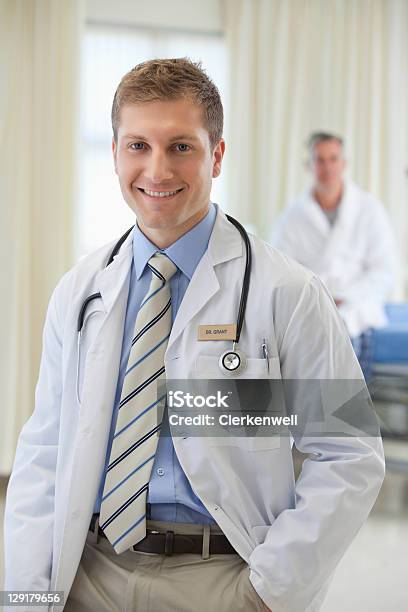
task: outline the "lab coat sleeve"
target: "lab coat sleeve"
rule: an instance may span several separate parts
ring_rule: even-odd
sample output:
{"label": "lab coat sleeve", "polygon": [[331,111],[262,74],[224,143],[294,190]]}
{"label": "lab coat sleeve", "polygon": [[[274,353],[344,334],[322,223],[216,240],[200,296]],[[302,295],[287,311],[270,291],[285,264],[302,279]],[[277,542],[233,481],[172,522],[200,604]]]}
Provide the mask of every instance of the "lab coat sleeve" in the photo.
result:
{"label": "lab coat sleeve", "polygon": [[5,565],[5,590],[37,590],[48,591],[50,584],[52,556],[55,478],[59,432],[60,409],[62,382],[62,348],[60,328],[60,318],[57,311],[57,288],[50,299],[43,335],[43,349],[37,386],[35,396],[35,407],[31,416],[22,428],[18,441],[12,472],[8,485],[4,521]]}
{"label": "lab coat sleeve", "polygon": [[[253,573],[251,579],[257,591],[273,612],[300,612],[320,610],[320,600],[330,581],[334,570],[369,514],[380,489],[384,476],[384,460],[381,436],[346,437],[325,435],[301,436],[294,432],[293,436],[296,447],[309,456],[304,462],[296,484],[294,506],[278,515],[268,531],[264,542],[254,549],[249,560]],[[327,379],[354,379],[365,388],[363,378],[345,329],[332,299],[323,285],[315,276],[303,289],[295,307],[282,299],[275,322],[278,333],[282,378],[287,379],[311,379],[317,381]],[[287,406],[288,413],[299,413],[309,398],[300,398],[297,405]],[[378,423],[373,412],[371,417]]]}

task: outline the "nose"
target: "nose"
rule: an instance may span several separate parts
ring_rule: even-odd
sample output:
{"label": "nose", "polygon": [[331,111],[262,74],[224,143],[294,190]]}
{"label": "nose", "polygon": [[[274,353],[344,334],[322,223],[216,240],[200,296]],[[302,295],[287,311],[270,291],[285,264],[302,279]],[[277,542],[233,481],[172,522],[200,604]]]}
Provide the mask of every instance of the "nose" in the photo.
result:
{"label": "nose", "polygon": [[148,181],[153,184],[160,184],[170,180],[173,178],[173,172],[170,165],[170,162],[165,152],[161,151],[155,151],[150,154],[145,170],[145,175]]}

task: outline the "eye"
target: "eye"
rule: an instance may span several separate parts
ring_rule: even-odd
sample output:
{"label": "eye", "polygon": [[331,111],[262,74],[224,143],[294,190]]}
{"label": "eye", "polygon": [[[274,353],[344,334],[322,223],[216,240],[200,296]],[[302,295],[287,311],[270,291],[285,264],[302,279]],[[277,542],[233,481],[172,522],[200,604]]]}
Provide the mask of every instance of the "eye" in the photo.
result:
{"label": "eye", "polygon": [[135,142],[137,143],[132,143],[129,145],[132,150],[143,150],[144,146],[145,147],[144,143],[140,142]]}
{"label": "eye", "polygon": [[190,151],[190,146],[184,143],[179,143],[176,145],[176,149],[180,152],[187,152],[189,149]]}

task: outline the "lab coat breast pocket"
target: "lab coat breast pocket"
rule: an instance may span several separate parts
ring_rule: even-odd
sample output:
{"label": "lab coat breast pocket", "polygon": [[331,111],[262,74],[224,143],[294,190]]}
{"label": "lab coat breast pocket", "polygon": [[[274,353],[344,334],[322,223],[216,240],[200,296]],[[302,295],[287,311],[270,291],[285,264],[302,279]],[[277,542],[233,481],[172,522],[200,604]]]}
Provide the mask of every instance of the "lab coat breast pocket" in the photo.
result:
{"label": "lab coat breast pocket", "polygon": [[77,399],[78,403],[81,404],[83,387],[86,368],[87,359],[89,351],[100,329],[104,319],[105,311],[95,309],[86,314],[78,341],[77,362],[77,381],[76,385]]}
{"label": "lab coat breast pocket", "polygon": [[[281,379],[280,362],[279,357],[269,357],[269,372],[268,369],[268,363],[266,359],[254,358],[246,358],[246,368],[235,378],[246,379]],[[225,377],[221,371],[219,364],[219,356],[209,355],[199,355],[196,361],[196,370],[197,378],[220,378],[224,379]]]}
{"label": "lab coat breast pocket", "polygon": [[[232,447],[239,448],[246,451],[267,451],[279,449],[280,445],[280,436],[275,434],[261,436],[254,432],[249,431],[248,435],[241,435],[237,436],[229,435],[220,435],[209,438],[209,445],[216,447]],[[253,358],[247,358],[246,367],[239,376],[233,377],[233,379],[251,379],[254,383],[253,388],[254,390],[251,402],[255,409],[257,405],[256,388],[256,380],[275,379],[281,379],[280,362],[279,357],[269,357],[269,372],[268,369],[268,364],[265,359]],[[222,374],[219,365],[219,356],[201,355],[196,359],[196,368],[197,378],[204,379],[219,379],[224,380],[229,377]],[[223,410],[224,413],[229,411]]]}

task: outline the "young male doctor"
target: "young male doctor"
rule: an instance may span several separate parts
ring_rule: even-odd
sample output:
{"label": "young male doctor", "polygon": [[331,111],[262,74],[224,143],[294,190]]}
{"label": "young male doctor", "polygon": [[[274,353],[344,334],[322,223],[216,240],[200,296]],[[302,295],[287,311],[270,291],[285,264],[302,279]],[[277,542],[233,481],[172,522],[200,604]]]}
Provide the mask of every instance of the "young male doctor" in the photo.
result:
{"label": "young male doctor", "polygon": [[[114,164],[124,198],[138,220],[109,265],[113,242],[85,258],[63,277],[52,295],[45,324],[43,350],[34,412],[21,432],[7,495],[5,518],[5,589],[31,591],[64,591],[67,612],[122,611],[161,612],[247,611],[300,612],[318,610],[335,568],[371,510],[384,476],[382,441],[376,436],[294,436],[295,445],[308,456],[298,480],[294,481],[290,436],[220,438],[164,435],[170,424],[164,415],[159,437],[154,388],[164,372],[168,379],[220,378],[219,356],[233,345],[230,339],[199,341],[198,328],[214,329],[236,322],[246,259],[242,237],[220,208],[210,202],[211,180],[219,175],[224,152],[222,104],[217,89],[199,66],[186,59],[151,60],[135,67],[120,81],[112,109]],[[252,263],[248,300],[239,346],[247,367],[238,376],[255,379],[353,379],[364,385],[362,375],[333,300],[314,274],[251,235]],[[313,408],[313,398],[295,397],[289,411]],[[82,336],[78,344],[78,317]]]}

